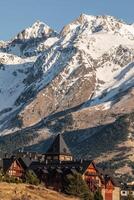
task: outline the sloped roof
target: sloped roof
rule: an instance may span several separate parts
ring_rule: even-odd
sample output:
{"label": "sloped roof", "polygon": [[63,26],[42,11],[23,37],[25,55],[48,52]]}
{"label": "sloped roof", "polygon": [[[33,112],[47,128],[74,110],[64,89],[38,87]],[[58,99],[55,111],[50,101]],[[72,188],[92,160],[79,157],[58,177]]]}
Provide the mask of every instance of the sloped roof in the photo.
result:
{"label": "sloped roof", "polygon": [[6,171],[8,170],[13,162],[13,159],[11,158],[5,158],[2,160],[3,164],[3,170]]}
{"label": "sloped roof", "polygon": [[32,161],[29,167],[30,169],[35,170],[39,168],[40,168],[44,167],[44,163],[39,162],[41,161],[34,160],[36,161]]}
{"label": "sloped roof", "polygon": [[14,161],[16,161],[20,163],[20,165],[24,168],[22,169],[27,169],[30,165],[31,164],[31,160],[28,158],[20,158],[18,159],[14,157],[10,157],[12,158],[3,158],[0,163],[0,166],[4,169],[2,170],[7,171],[10,167]]}
{"label": "sloped roof", "polygon": [[54,140],[52,144],[49,148],[46,153],[49,154],[55,154],[62,155],[60,154],[67,155],[71,155],[71,153],[64,140],[61,134],[58,134]]}
{"label": "sloped roof", "polygon": [[78,172],[83,174],[88,167],[93,161],[91,160],[85,160],[87,161],[83,160],[77,160],[75,161],[69,161],[55,162],[51,162],[46,165],[46,167],[51,167],[49,166],[54,167],[58,167],[72,169],[72,168],[77,170]]}
{"label": "sloped roof", "polygon": [[28,158],[22,157],[18,159],[19,163],[21,164],[24,169],[27,169],[30,165],[32,161],[31,162],[30,158],[26,157]]}
{"label": "sloped roof", "polygon": [[4,158],[5,154],[1,151],[0,152],[0,160]]}

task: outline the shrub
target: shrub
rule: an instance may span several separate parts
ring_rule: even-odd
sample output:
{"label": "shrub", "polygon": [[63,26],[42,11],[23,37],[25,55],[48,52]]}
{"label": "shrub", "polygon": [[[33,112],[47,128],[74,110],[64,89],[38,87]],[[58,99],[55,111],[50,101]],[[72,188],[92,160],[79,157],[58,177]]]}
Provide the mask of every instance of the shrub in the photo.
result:
{"label": "shrub", "polygon": [[129,194],[126,199],[127,200],[134,200],[134,197],[130,194]]}
{"label": "shrub", "polygon": [[9,183],[22,183],[22,180],[12,176],[10,176],[7,174],[2,173],[1,175],[0,173],[0,181],[6,182]]}

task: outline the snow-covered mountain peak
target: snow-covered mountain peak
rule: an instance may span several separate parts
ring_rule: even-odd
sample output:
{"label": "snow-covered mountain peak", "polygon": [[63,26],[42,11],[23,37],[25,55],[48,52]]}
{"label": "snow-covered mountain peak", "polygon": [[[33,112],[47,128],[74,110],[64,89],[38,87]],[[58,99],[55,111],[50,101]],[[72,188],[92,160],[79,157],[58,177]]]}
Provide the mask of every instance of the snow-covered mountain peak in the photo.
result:
{"label": "snow-covered mountain peak", "polygon": [[40,25],[42,25],[47,28],[49,28],[49,26],[43,22],[39,20],[38,20],[36,21],[35,21],[31,27],[33,28],[36,27],[40,27]]}
{"label": "snow-covered mountain peak", "polygon": [[88,15],[83,13],[84,14],[82,14],[75,20],[77,21],[81,24],[83,24],[88,21],[94,20],[95,18],[96,17],[92,15]]}
{"label": "snow-covered mountain peak", "polygon": [[63,32],[67,30],[68,29],[69,31],[75,28],[81,27],[80,28],[82,29],[84,26],[84,29],[88,29],[88,30],[90,34],[102,31],[106,32],[116,30],[114,29],[118,29],[122,26],[123,22],[111,16],[95,16],[83,14],[81,14],[78,18],[68,25],[64,27]]}
{"label": "snow-covered mountain peak", "polygon": [[19,33],[18,34],[15,38],[15,39],[26,40],[30,39],[37,38],[47,37],[51,35],[56,35],[56,32],[52,30],[49,26],[44,23],[40,21],[36,21],[33,25],[25,29]]}
{"label": "snow-covered mountain peak", "polygon": [[105,23],[108,22],[114,25],[116,23],[124,24],[126,23],[121,20],[109,15],[100,15],[96,16],[84,14],[82,14],[74,21],[78,21],[80,24],[84,24],[86,22],[90,23],[91,21],[95,24],[96,23],[102,23],[102,25],[105,21]]}
{"label": "snow-covered mountain peak", "polygon": [[124,36],[132,40],[133,40],[134,36],[134,26],[126,23],[121,20],[117,19],[114,17],[108,15],[102,16],[95,16],[83,14],[81,14],[78,18],[63,28],[63,29],[61,33],[62,36],[66,36],[68,34],[79,34],[83,33],[87,35],[102,33],[107,33],[119,35],[124,37]]}
{"label": "snow-covered mountain peak", "polygon": [[29,57],[36,56],[43,51],[54,44],[58,39],[59,38],[58,33],[53,30],[47,25],[44,23],[40,21],[36,21],[33,25],[29,27],[18,33],[16,37],[14,37],[11,41],[5,42],[0,42],[0,52],[4,52],[16,55],[22,57]]}

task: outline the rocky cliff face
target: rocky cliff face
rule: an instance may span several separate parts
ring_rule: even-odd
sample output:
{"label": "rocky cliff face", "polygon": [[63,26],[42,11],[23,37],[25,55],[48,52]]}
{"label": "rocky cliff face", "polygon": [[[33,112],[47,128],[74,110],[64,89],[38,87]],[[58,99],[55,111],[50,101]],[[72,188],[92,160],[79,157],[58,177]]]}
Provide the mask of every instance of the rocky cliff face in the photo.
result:
{"label": "rocky cliff face", "polygon": [[[0,108],[0,122],[1,138],[0,142],[1,148],[10,150],[24,146],[38,150],[45,151],[50,140],[46,140],[56,133],[63,133],[68,144],[72,150],[76,157],[85,157],[97,159],[102,164],[106,161],[105,165],[112,160],[116,160],[111,168],[116,166],[117,174],[120,173],[121,169],[130,171],[128,173],[132,176],[131,170],[133,159],[132,153],[133,149],[133,127],[134,97],[134,26],[125,23],[110,16],[89,16],[83,14],[73,22],[63,28],[61,32],[58,34],[42,22],[37,22],[32,26],[19,33],[12,41],[7,42],[0,42]],[[116,161],[119,156],[123,161],[120,167]]]}

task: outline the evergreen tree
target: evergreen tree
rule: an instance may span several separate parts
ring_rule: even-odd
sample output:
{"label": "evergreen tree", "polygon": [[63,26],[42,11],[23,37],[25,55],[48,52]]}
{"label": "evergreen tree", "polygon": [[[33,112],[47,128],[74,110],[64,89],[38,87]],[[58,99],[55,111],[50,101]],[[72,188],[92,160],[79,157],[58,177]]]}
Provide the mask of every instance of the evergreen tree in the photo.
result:
{"label": "evergreen tree", "polygon": [[94,200],[103,200],[103,197],[100,191],[101,190],[97,190],[94,195]]}
{"label": "evergreen tree", "polygon": [[26,173],[25,178],[26,183],[33,184],[34,185],[38,185],[39,184],[39,180],[36,175],[32,170],[28,170]]}
{"label": "evergreen tree", "polygon": [[91,192],[90,192],[88,187],[86,183],[82,178],[82,175],[78,173],[72,173],[74,174],[69,174],[65,177],[63,185],[64,189],[64,191],[66,194],[78,197],[82,200],[93,200],[93,196]]}

